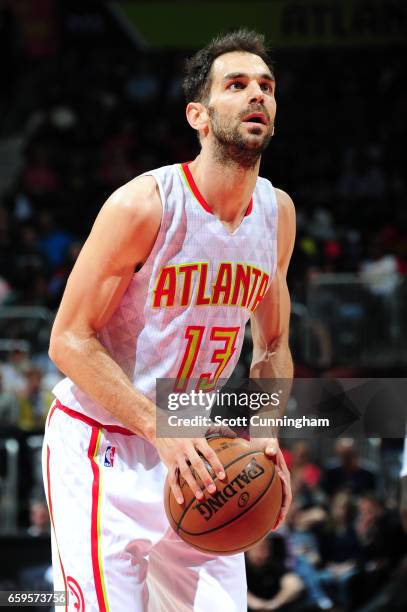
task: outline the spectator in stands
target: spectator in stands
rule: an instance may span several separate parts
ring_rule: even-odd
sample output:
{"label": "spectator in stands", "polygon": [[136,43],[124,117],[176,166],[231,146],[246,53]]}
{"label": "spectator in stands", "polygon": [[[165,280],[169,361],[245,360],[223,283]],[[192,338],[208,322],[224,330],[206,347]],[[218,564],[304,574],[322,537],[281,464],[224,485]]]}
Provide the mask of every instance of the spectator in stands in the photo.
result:
{"label": "spectator in stands", "polygon": [[295,496],[287,517],[285,538],[288,550],[291,554],[290,568],[302,579],[306,587],[309,602],[320,610],[330,610],[334,605],[326,590],[320,575],[319,568],[322,564],[322,560],[318,545],[318,540],[312,528],[326,519],[326,513],[320,508],[315,508],[311,510],[304,510],[298,506],[298,497]]}
{"label": "spectator in stands", "polygon": [[318,533],[320,555],[326,565],[320,570],[320,579],[327,589],[331,592],[334,599],[346,610],[352,609],[352,593],[351,580],[358,572],[357,561],[360,554],[360,547],[353,522],[354,516],[354,508],[351,494],[346,491],[340,491],[334,497],[331,504],[329,517],[325,525]]}
{"label": "spectator in stands", "polygon": [[356,532],[360,548],[359,559],[359,565],[362,572],[355,586],[361,593],[361,601],[367,601],[382,588],[386,585],[393,571],[399,564],[406,550],[407,541],[399,522],[394,522],[391,513],[387,512],[374,494],[363,494],[358,501],[358,511],[355,523]]}
{"label": "spectator in stands", "polygon": [[15,346],[8,354],[7,362],[3,363],[0,363],[0,370],[2,377],[3,390],[9,392],[16,394],[23,392],[25,385],[24,368],[29,364],[29,359],[28,346],[25,350],[22,346]]}
{"label": "spectator in stands", "polygon": [[[383,552],[383,536],[390,545],[396,541],[401,543],[400,552],[401,559],[395,571],[391,571],[389,576],[382,580],[382,588],[368,604],[357,612],[404,612],[407,608],[407,591],[406,587],[407,575],[406,535],[407,531],[407,437],[405,438],[403,464],[400,476],[401,480],[400,502],[401,522],[405,533],[404,537],[400,534],[390,534],[387,529],[381,530],[377,522],[383,521],[383,510],[377,507],[377,500],[365,496],[360,502],[360,520],[357,529],[359,535],[369,556],[374,552],[375,558],[378,552]],[[365,584],[366,591],[372,587],[372,582],[377,583],[373,573],[373,580],[367,580]],[[378,569],[375,560],[372,565],[380,571],[380,562]],[[374,542],[374,531],[379,541]],[[394,555],[390,554],[391,561],[395,560]]]}
{"label": "spectator in stands", "polygon": [[[52,569],[49,563],[38,563],[35,558],[27,559],[24,564],[18,575],[18,580],[21,588],[35,590],[43,590],[45,591],[52,590]],[[29,504],[29,516],[30,524],[27,530],[27,535],[34,538],[49,537],[50,533],[50,525],[48,508],[46,501],[43,496],[38,494],[31,498]],[[29,565],[30,561],[34,565]]]}
{"label": "spectator in stands", "polygon": [[303,581],[286,567],[284,540],[277,536],[270,538],[265,538],[250,549],[245,555],[248,590],[248,607],[250,611],[259,610],[280,610],[286,612],[297,610],[296,604],[304,588]]}
{"label": "spectator in stands", "polygon": [[46,501],[43,497],[36,496],[31,498],[29,506],[29,516],[30,524],[27,530],[28,535],[35,537],[43,535],[49,535],[50,529],[49,513]]}
{"label": "spectator in stands", "polygon": [[404,612],[407,608],[407,591],[406,587],[407,579],[407,557],[398,566],[395,572],[390,575],[383,588],[371,598],[372,592],[366,603],[365,601],[363,606],[357,608],[357,612]]}
{"label": "spectator in stands", "polygon": [[19,244],[19,249],[15,256],[16,266],[18,270],[25,267],[36,268],[45,268],[46,264],[45,258],[41,248],[38,231],[33,222],[24,222],[19,225],[17,237]]}
{"label": "spectator in stands", "polygon": [[[401,480],[400,503],[401,524],[404,530],[404,539],[402,534],[391,534],[388,529],[384,529],[385,538],[390,545],[399,542],[400,561],[395,570],[390,573],[382,583],[382,588],[373,598],[369,597],[369,602],[358,610],[358,612],[404,612],[407,608],[407,591],[406,587],[407,575],[406,535],[407,531],[407,436],[404,441],[403,461],[400,476]],[[377,500],[365,496],[360,502],[360,519],[357,526],[358,535],[367,549],[368,555],[375,551],[375,555],[384,548],[377,543],[373,546],[374,541],[373,537],[375,529],[380,541],[383,532],[377,533],[377,519],[383,520],[383,510],[377,508]],[[364,585],[366,591],[371,588],[372,583],[369,575]],[[391,561],[398,561],[396,557],[391,550],[390,555]],[[374,562],[370,566],[374,569],[382,569]],[[374,502],[369,508],[369,500]],[[373,583],[377,582],[373,573]]]}
{"label": "spectator in stands", "polygon": [[370,493],[361,496],[358,501],[358,512],[355,525],[361,551],[361,559],[364,569],[369,572],[385,569],[397,563],[406,551],[407,539],[398,520],[397,512],[388,511],[374,494]]}
{"label": "spectator in stands", "polygon": [[366,563],[374,559],[378,560],[385,558],[388,545],[386,541],[388,534],[386,531],[384,521],[384,510],[376,497],[372,494],[365,494],[360,497],[358,501],[358,511],[355,523],[356,531],[359,542],[362,549],[362,555]]}
{"label": "spectator in stands", "polygon": [[304,517],[304,522],[308,521],[305,515],[309,515],[311,524],[314,510],[324,504],[326,500],[326,495],[319,486],[322,472],[316,464],[311,461],[310,454],[310,448],[307,442],[303,441],[297,441],[292,447],[289,453],[288,463],[291,474],[291,482],[293,491],[300,511],[296,518]]}
{"label": "spectator in stands", "polygon": [[0,427],[14,426],[17,425],[19,417],[19,405],[17,401],[16,395],[10,391],[4,390],[3,383],[3,377],[0,369]]}
{"label": "spectator in stands", "polygon": [[58,176],[50,164],[49,153],[46,147],[41,145],[34,148],[30,156],[30,159],[25,169],[23,176],[23,185],[29,194],[36,196],[45,195],[56,191],[60,184]]}
{"label": "spectator in stands", "polygon": [[41,249],[39,236],[36,227],[30,221],[20,225],[17,235],[19,244],[19,248],[14,257],[14,273],[13,277],[14,299],[14,303],[21,305],[44,305],[46,301],[46,279],[49,267],[45,256]]}
{"label": "spectator in stands", "polygon": [[292,452],[292,457],[291,476],[292,480],[296,480],[304,486],[311,490],[316,488],[319,484],[321,477],[321,470],[315,463],[311,461],[309,444],[304,441],[298,441],[293,445]]}
{"label": "spectator in stands", "polygon": [[372,471],[361,466],[354,440],[346,438],[338,440],[335,447],[335,452],[339,460],[339,464],[326,470],[323,476],[321,484],[323,488],[329,496],[333,496],[340,490],[347,489],[353,494],[358,495],[370,491],[374,491],[376,487],[376,478]]}
{"label": "spectator in stands", "polygon": [[58,307],[62,297],[68,277],[78,256],[83,245],[78,241],[74,241],[69,247],[64,261],[62,265],[55,269],[48,283],[47,291],[48,293],[48,297],[47,304],[49,308],[54,309]]}
{"label": "spectator in stands", "polygon": [[371,239],[368,249],[367,257],[361,262],[360,271],[360,278],[365,283],[372,295],[383,298],[391,296],[400,282],[399,264],[394,254],[387,249],[378,235]]}
{"label": "spectator in stands", "polygon": [[74,240],[74,237],[66,230],[58,226],[55,214],[50,211],[42,210],[38,217],[38,221],[40,230],[40,238],[39,242],[40,248],[52,268],[54,268],[62,264],[66,256],[67,250]]}
{"label": "spectator in stands", "polygon": [[23,429],[28,430],[39,428],[42,429],[53,397],[51,392],[45,388],[42,383],[43,379],[43,373],[39,368],[31,364],[24,369],[25,384],[23,389],[19,394],[18,399],[20,406],[20,425]]}

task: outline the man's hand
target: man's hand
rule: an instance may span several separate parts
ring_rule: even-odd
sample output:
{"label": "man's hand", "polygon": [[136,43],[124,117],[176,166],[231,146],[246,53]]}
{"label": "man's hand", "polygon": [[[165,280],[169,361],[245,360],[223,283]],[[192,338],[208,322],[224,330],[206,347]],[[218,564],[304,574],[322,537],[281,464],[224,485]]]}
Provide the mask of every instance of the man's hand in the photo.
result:
{"label": "man's hand", "polygon": [[169,484],[178,503],[182,504],[184,500],[179,483],[179,474],[183,477],[188,484],[197,499],[202,500],[204,496],[203,492],[195,477],[198,476],[210,495],[216,492],[216,486],[210,473],[204,462],[203,457],[209,463],[217,477],[222,481],[225,477],[224,468],[216,453],[210,446],[206,438],[201,438],[157,438],[154,442],[160,457],[168,469]]}
{"label": "man's hand", "polygon": [[279,446],[278,440],[275,438],[259,439],[261,438],[252,438],[250,442],[252,447],[261,449],[265,452],[266,456],[273,460],[276,465],[277,473],[279,474],[282,484],[282,504],[280,513],[273,528],[273,531],[278,529],[285,520],[292,501],[292,495],[290,474],[283,455]]}

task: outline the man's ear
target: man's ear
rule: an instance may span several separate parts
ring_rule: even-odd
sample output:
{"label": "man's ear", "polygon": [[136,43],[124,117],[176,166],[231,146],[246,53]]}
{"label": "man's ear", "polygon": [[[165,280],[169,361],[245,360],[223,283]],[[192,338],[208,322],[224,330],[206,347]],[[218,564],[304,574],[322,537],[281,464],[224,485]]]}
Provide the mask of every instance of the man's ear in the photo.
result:
{"label": "man's ear", "polygon": [[209,117],[208,112],[206,108],[202,103],[196,102],[188,102],[186,109],[186,114],[187,120],[191,127],[196,130],[202,135],[206,135],[208,131]]}

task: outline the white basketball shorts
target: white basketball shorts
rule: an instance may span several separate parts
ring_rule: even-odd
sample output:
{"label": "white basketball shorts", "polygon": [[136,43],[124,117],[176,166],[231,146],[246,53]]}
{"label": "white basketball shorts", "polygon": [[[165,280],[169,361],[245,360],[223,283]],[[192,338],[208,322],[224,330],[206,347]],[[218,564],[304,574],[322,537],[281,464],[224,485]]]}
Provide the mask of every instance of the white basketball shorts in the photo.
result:
{"label": "white basketball shorts", "polygon": [[56,402],[52,406],[46,422],[43,451],[43,473],[52,526],[52,554],[55,591],[69,591],[69,603],[65,610],[80,612],[214,612],[247,612],[247,596],[244,555],[216,556],[197,551],[181,540],[169,526],[164,510],[163,491],[166,469],[152,444],[122,427],[103,425]]}

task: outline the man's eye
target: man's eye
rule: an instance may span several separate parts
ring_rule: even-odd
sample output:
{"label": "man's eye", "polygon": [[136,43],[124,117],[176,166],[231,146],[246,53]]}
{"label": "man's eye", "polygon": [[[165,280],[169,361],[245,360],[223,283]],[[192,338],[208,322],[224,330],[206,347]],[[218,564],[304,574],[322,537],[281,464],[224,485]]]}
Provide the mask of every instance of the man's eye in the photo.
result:
{"label": "man's eye", "polygon": [[236,89],[240,89],[244,88],[244,84],[241,82],[234,82],[229,86],[231,90]]}
{"label": "man's eye", "polygon": [[263,83],[261,86],[262,90],[268,92],[272,93],[273,89],[271,85],[268,83]]}

